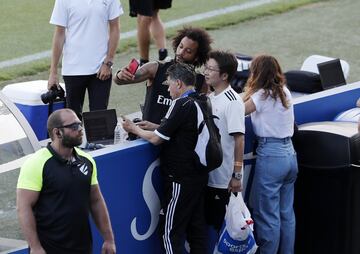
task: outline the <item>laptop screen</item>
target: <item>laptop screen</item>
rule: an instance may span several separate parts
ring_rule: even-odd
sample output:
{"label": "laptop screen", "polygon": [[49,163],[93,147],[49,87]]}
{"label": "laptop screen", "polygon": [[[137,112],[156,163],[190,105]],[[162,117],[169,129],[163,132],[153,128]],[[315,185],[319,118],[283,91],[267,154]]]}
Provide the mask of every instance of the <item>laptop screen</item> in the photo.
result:
{"label": "laptop screen", "polygon": [[339,58],[325,62],[317,64],[318,68],[322,86],[324,90],[347,84],[346,83],[346,82],[341,65]]}
{"label": "laptop screen", "polygon": [[117,117],[115,109],[109,109],[107,110],[102,110],[86,112],[83,113],[83,119],[86,136],[88,143],[96,143],[107,140],[114,140],[114,130],[116,126],[117,122]]}

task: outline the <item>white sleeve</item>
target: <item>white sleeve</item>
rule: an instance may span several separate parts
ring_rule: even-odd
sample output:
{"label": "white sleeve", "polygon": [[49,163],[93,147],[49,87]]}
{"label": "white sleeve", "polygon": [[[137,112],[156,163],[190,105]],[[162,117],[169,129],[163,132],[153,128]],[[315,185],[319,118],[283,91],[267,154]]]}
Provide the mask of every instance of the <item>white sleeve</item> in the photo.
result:
{"label": "white sleeve", "polygon": [[50,22],[50,24],[57,25],[65,27],[69,26],[68,25],[68,12],[66,6],[66,5],[64,2],[64,0],[56,0],[55,3],[51,17]]}
{"label": "white sleeve", "polygon": [[263,104],[264,100],[263,95],[264,95],[264,91],[265,90],[261,89],[259,90],[250,96],[252,100],[255,105],[256,109],[256,111],[261,112],[261,107]]}
{"label": "white sleeve", "polygon": [[238,132],[245,134],[245,110],[244,103],[240,100],[234,100],[229,103],[226,109],[225,114],[228,130],[227,130],[229,134],[236,133],[240,133]]}
{"label": "white sleeve", "polygon": [[112,20],[118,17],[124,13],[121,3],[119,0],[112,0],[108,8],[108,20]]}

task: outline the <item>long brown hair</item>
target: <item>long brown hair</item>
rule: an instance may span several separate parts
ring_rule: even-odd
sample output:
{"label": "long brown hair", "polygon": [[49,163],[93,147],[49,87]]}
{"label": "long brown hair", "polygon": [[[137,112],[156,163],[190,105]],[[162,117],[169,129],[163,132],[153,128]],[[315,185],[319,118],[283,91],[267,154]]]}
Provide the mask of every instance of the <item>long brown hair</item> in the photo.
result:
{"label": "long brown hair", "polygon": [[272,56],[263,54],[257,56],[252,60],[250,70],[250,76],[245,87],[245,101],[249,99],[251,95],[261,89],[265,90],[264,99],[270,96],[275,100],[278,98],[280,98],[282,104],[285,108],[289,108],[289,102],[286,98],[285,92],[283,91],[286,81],[285,77],[282,72],[281,68],[277,60]]}

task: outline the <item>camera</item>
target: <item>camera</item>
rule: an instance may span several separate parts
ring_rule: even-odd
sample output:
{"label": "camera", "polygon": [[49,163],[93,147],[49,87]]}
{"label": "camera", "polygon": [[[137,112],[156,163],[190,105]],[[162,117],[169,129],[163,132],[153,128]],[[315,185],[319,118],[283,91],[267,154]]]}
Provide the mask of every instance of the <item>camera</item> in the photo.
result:
{"label": "camera", "polygon": [[58,98],[60,99],[58,100],[63,100],[65,96],[65,92],[63,88],[60,86],[53,86],[48,92],[41,94],[41,99],[44,104],[52,103]]}

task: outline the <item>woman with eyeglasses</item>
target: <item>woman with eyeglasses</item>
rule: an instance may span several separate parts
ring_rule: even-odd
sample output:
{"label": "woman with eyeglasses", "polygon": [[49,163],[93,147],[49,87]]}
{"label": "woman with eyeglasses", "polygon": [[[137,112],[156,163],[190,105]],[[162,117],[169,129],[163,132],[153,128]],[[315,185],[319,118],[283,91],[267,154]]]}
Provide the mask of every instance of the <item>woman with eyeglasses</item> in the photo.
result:
{"label": "woman with eyeglasses", "polygon": [[298,170],[296,156],[291,139],[294,132],[294,114],[291,94],[285,83],[286,81],[278,61],[271,55],[259,55],[251,63],[249,79],[245,87],[245,113],[251,115],[251,120],[254,132],[258,138],[257,156],[253,181],[250,196],[250,205],[253,209],[253,217],[255,224],[255,233],[260,254],[266,253],[271,254],[279,253],[284,254],[294,254],[295,228],[295,217],[293,209],[294,185]]}

